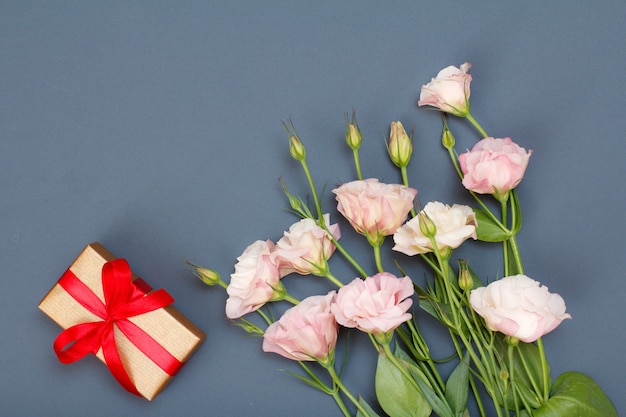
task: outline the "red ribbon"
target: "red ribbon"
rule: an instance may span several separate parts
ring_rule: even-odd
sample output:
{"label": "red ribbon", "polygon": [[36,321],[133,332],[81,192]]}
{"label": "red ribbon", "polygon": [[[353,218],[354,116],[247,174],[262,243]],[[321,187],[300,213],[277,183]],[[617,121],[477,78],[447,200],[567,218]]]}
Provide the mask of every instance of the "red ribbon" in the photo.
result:
{"label": "red ribbon", "polygon": [[102,282],[104,297],[104,304],[100,299],[88,286],[81,281],[68,269],[58,282],[82,306],[103,320],[77,324],[61,332],[54,342],[54,349],[61,363],[70,363],[81,359],[89,353],[96,354],[101,347],[106,365],[117,381],[128,391],[136,395],[141,395],[132,381],[123,364],[117,349],[114,332],[114,325],[142,352],[170,376],[175,375],[183,363],[173,356],[153,338],[138,326],[131,322],[128,318],[152,311],[174,303],[173,299],[163,288],[148,294],[132,282],[132,273],[128,264],[124,258],[106,262],[102,269]]}

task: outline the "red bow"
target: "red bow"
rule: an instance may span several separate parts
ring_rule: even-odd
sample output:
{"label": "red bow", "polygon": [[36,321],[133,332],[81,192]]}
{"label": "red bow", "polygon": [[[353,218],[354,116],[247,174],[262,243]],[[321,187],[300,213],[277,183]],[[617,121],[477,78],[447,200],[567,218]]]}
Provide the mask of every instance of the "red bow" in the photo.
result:
{"label": "red bow", "polygon": [[70,363],[81,359],[89,353],[97,353],[101,347],[106,365],[119,383],[127,390],[136,395],[140,395],[123,365],[117,349],[114,332],[114,325],[142,352],[169,375],[174,376],[183,363],[173,356],[162,346],[148,334],[132,322],[128,318],[152,311],[171,304],[175,301],[163,288],[148,294],[132,282],[132,273],[128,264],[124,258],[106,262],[102,269],[102,282],[104,297],[104,304],[89,287],[81,281],[69,270],[59,279],[59,284],[75,299],[83,306],[103,320],[77,324],[61,332],[54,342],[54,349],[61,363]]}

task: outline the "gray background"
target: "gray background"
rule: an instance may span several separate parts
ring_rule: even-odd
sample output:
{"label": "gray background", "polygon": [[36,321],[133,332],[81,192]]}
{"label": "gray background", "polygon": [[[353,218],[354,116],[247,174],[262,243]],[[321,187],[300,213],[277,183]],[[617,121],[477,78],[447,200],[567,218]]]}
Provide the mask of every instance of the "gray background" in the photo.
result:
{"label": "gray background", "polygon": [[[288,155],[287,138],[280,122],[291,116],[306,145],[319,190],[326,186],[325,211],[334,210],[329,188],[354,177],[351,158],[343,140],[344,114],[355,108],[366,140],[362,151],[365,175],[398,182],[397,173],[386,159],[383,139],[393,119],[415,128],[415,155],[408,171],[422,201],[469,202],[455,178],[439,140],[441,124],[438,114],[416,108],[419,88],[445,66],[472,62],[472,110],[492,136],[509,136],[534,152],[525,180],[519,188],[525,223],[519,239],[527,273],[563,296],[573,317],[544,339],[554,375],[571,369],[588,373],[600,383],[622,414],[626,413],[624,345],[626,278],[624,264],[624,144],[626,96],[625,2],[598,1],[512,2],[320,1],[53,2],[7,1],[0,2],[0,385],[0,414],[4,416],[249,416],[339,415],[333,401],[276,369],[298,369],[282,358],[261,352],[260,342],[227,322],[223,315],[224,292],[201,285],[183,266],[185,258],[216,269],[228,278],[236,258],[253,239],[277,239],[296,218],[284,212],[287,205],[276,178],[284,176],[292,192],[307,195],[305,177]],[[51,346],[60,329],[37,309],[37,304],[86,243],[97,240],[130,262],[136,272],[155,287],[164,287],[173,295],[180,310],[207,332],[207,340],[163,393],[151,403],[125,393],[93,356],[71,365],[60,365]],[[372,378],[374,354],[366,341],[354,336],[346,379],[354,391],[373,401]],[[498,250],[471,243],[460,251],[482,276],[493,278],[501,272]],[[319,278],[289,278],[285,285],[297,296],[330,289]],[[451,122],[461,149],[472,146],[478,136],[464,123]],[[371,260],[343,222],[344,239],[370,268]],[[355,275],[338,256],[332,263],[333,271],[346,282]],[[418,278],[426,269],[417,264],[406,266]]]}

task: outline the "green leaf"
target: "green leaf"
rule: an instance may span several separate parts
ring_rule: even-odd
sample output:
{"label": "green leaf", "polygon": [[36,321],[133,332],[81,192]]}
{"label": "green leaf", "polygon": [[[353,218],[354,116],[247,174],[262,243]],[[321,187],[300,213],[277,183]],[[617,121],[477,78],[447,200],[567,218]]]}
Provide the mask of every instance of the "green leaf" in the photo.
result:
{"label": "green leaf", "polygon": [[426,399],[432,408],[439,417],[454,417],[454,415],[448,404],[440,399],[428,384],[420,378],[414,378],[417,384],[424,395]]}
{"label": "green leaf", "polygon": [[361,406],[366,410],[368,414],[364,415],[360,410],[357,410],[357,412],[356,417],[379,417],[379,416],[369,405],[361,396],[358,401]]}
{"label": "green leaf", "polygon": [[[511,364],[507,353],[508,345],[505,340],[505,335],[498,334],[494,342],[499,356],[504,362],[509,374],[513,373],[518,395],[523,397],[526,402],[533,408],[539,407],[541,403],[540,393],[544,392],[544,384],[540,352],[536,345],[532,343],[519,342],[513,352],[513,364]],[[510,409],[514,409],[514,400],[512,388],[509,388],[506,399]]]}
{"label": "green leaf", "polygon": [[[414,385],[394,364],[382,349],[379,354],[375,379],[375,388],[378,401],[383,410],[391,417],[428,417],[431,413],[431,408],[420,391]],[[408,367],[407,363],[401,359],[396,359],[402,364]]]}
{"label": "green leaf", "polygon": [[450,406],[445,398],[443,399],[439,398],[432,388],[432,387],[426,376],[419,366],[398,346],[395,348],[395,355],[401,362],[407,366],[414,380],[427,401],[431,407],[439,417],[454,417]]}
{"label": "green leaf", "polygon": [[613,405],[606,395],[592,378],[584,374],[577,372],[566,372],[559,376],[554,382],[552,386],[549,400],[533,412],[534,417],[570,417],[574,416],[593,417],[618,417],[617,412]]}
{"label": "green leaf", "polygon": [[450,375],[446,383],[446,387],[445,396],[455,415],[459,415],[467,408],[469,379],[469,355],[466,355],[459,363]]}
{"label": "green leaf", "polygon": [[324,385],[318,380],[313,379],[289,370],[283,369],[282,371],[287,373],[303,382],[311,387],[321,391],[329,395],[332,395],[332,390]]}
{"label": "green leaf", "polygon": [[438,302],[431,298],[426,299],[419,299],[419,306],[425,311],[431,315],[435,318],[440,322],[446,326],[454,329],[452,317],[452,311],[449,305],[442,303]]}
{"label": "green leaf", "polygon": [[511,232],[507,230],[503,230],[485,210],[479,209],[474,209],[475,215],[476,215],[477,225],[476,231],[478,240],[488,242],[502,242],[506,240],[511,236]]}

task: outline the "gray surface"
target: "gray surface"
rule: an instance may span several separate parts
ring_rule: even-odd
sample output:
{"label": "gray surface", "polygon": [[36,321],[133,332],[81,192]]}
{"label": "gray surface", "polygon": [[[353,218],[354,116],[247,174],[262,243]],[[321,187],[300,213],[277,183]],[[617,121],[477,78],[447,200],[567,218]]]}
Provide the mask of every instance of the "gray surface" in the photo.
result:
{"label": "gray surface", "polygon": [[[624,158],[626,62],[625,2],[362,2],[63,2],[3,1],[0,5],[0,275],[0,414],[4,416],[254,416],[314,416],[339,414],[331,399],[306,387],[276,369],[291,366],[284,359],[261,352],[259,340],[248,337],[223,318],[224,293],[201,286],[183,268],[184,258],[216,268],[227,277],[238,254],[254,239],[276,238],[296,219],[284,213],[286,205],[276,178],[284,175],[293,192],[306,193],[304,177],[290,157],[280,121],[292,116],[309,152],[311,166],[320,187],[352,179],[351,159],[343,143],[343,114],[355,107],[366,139],[363,152],[365,175],[396,180],[396,174],[384,157],[383,137],[393,119],[415,127],[416,149],[410,173],[421,200],[464,201],[439,142],[439,116],[416,108],[419,87],[446,65],[472,62],[473,112],[493,136],[509,136],[534,152],[526,178],[519,189],[526,221],[520,238],[527,273],[563,295],[573,317],[544,340],[555,375],[571,368],[591,374],[612,398],[620,414],[626,414],[624,345],[626,279],[624,267]],[[61,366],[50,347],[59,330],[35,306],[86,243],[96,240],[127,260],[152,286],[167,288],[182,311],[208,333],[207,341],[163,393],[151,403],[123,392],[96,358]],[[373,353],[367,344],[357,345],[346,377],[355,391],[373,399],[371,380]],[[498,273],[497,259],[481,260],[475,246],[464,251],[481,274],[493,277]],[[476,137],[468,127],[453,123],[458,142],[470,147]],[[338,258],[332,266],[347,281],[352,273]],[[314,292],[327,288],[312,278],[303,280]],[[297,294],[302,288],[293,278],[289,285]],[[344,224],[346,242],[353,235]]]}

